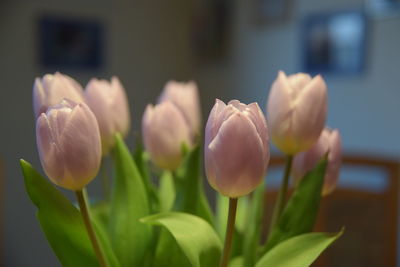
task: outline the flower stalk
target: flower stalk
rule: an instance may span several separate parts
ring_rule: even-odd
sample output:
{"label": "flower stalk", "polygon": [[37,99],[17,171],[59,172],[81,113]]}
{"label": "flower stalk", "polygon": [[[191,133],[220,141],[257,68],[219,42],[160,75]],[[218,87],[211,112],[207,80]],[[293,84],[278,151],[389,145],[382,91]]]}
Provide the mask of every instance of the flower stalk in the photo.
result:
{"label": "flower stalk", "polygon": [[89,213],[86,200],[82,190],[77,190],[75,192],[79,205],[82,217],[88,234],[89,238],[91,242],[97,258],[101,267],[107,267],[107,265],[103,254],[101,250],[95,233],[91,222]]}
{"label": "flower stalk", "polygon": [[289,183],[289,179],[291,171],[292,163],[293,159],[293,155],[288,155],[287,158],[284,173],[283,180],[278,196],[276,204],[274,210],[270,226],[270,230],[269,232],[270,234],[273,228],[274,228],[282,213],[285,206],[286,198],[287,191]]}
{"label": "flower stalk", "polygon": [[229,198],[229,209],[225,239],[224,247],[222,256],[221,261],[220,267],[227,267],[229,261],[231,250],[235,224],[237,205],[237,198]]}

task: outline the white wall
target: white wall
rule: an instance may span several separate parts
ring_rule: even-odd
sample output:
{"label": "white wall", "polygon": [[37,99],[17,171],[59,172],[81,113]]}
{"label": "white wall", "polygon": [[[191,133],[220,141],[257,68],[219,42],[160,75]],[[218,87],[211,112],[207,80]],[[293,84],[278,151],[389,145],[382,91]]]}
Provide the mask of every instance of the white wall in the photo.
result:
{"label": "white wall", "polygon": [[[367,48],[368,48],[366,72],[359,76],[350,77],[330,76],[325,76],[329,89],[329,106],[328,125],[341,129],[345,152],[353,153],[378,154],[400,159],[400,119],[400,17],[390,20],[370,20],[369,25]],[[211,89],[215,81],[223,87],[223,94],[228,98],[238,98],[248,102],[257,101],[264,108],[270,85],[277,75],[277,71],[281,69],[288,73],[294,73],[302,70],[301,61],[301,48],[302,42],[300,32],[302,18],[308,14],[316,12],[331,12],[362,7],[364,0],[338,0],[332,1],[310,0],[303,0],[293,1],[293,16],[284,23],[273,25],[262,25],[254,23],[252,6],[255,1],[243,1],[237,0],[233,16],[232,43],[230,60],[224,66],[200,66],[197,70],[200,81]]]}

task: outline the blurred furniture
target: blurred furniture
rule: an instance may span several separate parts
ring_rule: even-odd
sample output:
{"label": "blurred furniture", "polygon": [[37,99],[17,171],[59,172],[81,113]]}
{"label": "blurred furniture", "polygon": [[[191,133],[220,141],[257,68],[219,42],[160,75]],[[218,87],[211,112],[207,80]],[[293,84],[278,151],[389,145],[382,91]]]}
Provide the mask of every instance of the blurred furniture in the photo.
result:
{"label": "blurred furniture", "polygon": [[[315,231],[335,232],[340,230],[342,226],[346,227],[344,235],[326,251],[324,252],[313,266],[322,267],[367,266],[372,267],[377,266],[396,266],[397,256],[396,257],[398,233],[398,214],[399,172],[400,166],[399,162],[390,159],[359,156],[344,156],[339,184],[336,190],[330,195],[322,199]],[[266,221],[270,218],[273,205],[277,195],[277,187],[272,189],[267,187],[266,208]],[[283,168],[284,159],[280,157],[272,157],[269,169]]]}

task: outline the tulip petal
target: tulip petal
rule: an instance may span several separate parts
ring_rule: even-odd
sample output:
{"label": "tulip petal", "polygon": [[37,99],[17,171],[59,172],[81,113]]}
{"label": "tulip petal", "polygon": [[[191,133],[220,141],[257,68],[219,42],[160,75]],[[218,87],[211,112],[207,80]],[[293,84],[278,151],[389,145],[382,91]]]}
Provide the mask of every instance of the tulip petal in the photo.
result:
{"label": "tulip petal", "polygon": [[[268,131],[266,121],[264,116],[260,108],[256,102],[247,105],[247,109],[244,112],[254,124],[261,139],[263,143],[264,153],[265,156],[269,156],[269,154]],[[267,161],[270,160],[266,158],[263,160]]]}
{"label": "tulip petal", "polygon": [[332,192],[335,188],[339,177],[340,169],[342,161],[342,149],[341,138],[340,134],[338,130],[333,130],[330,134],[329,141],[328,139],[330,151],[329,149],[327,173],[326,172],[325,181],[323,191],[323,195],[326,195]]}
{"label": "tulip petal", "polygon": [[226,120],[221,126],[216,136],[206,149],[206,158],[209,157],[208,163],[212,163],[213,171],[206,173],[211,185],[214,185],[217,190],[222,194],[231,197],[238,197],[249,193],[262,181],[265,167],[263,152],[263,143],[257,132],[255,125],[244,115],[237,111]]}
{"label": "tulip petal", "polygon": [[289,83],[291,87],[295,92],[296,90],[296,94],[302,90],[312,79],[310,76],[310,75],[303,73],[296,73],[298,74],[290,75],[288,78]]}
{"label": "tulip petal", "polygon": [[293,135],[304,141],[300,145],[300,149],[304,151],[311,147],[316,141],[323,130],[326,118],[327,108],[327,92],[326,85],[322,78],[318,75],[301,91],[296,101],[296,106],[298,106],[293,113]]}
{"label": "tulip petal", "polygon": [[176,106],[169,101],[167,101],[159,104],[153,108],[150,104],[146,109],[142,123],[144,143],[154,162],[160,167],[168,169],[176,169],[181,162],[182,152],[181,150],[183,142],[190,146],[191,144],[189,129],[182,114]]}
{"label": "tulip petal", "polygon": [[57,179],[64,177],[64,161],[62,155],[55,139],[51,125],[46,114],[42,113],[38,119],[36,123],[36,137],[40,159],[44,170],[49,178],[56,184],[59,184]]}
{"label": "tulip petal", "polygon": [[220,116],[221,112],[225,109],[226,105],[222,100],[216,99],[213,107],[209,115],[206,126],[205,135],[205,146],[208,146],[209,144],[214,138],[217,133],[217,132],[221,123],[216,121],[220,121]]}
{"label": "tulip petal", "polygon": [[71,175],[68,179],[70,186],[76,189],[81,188],[94,178],[97,173],[100,166],[101,149],[100,138],[97,122],[95,116],[86,105],[79,104],[73,109],[68,121],[65,125],[61,137],[60,144],[62,147],[65,162],[67,170]]}
{"label": "tulip petal", "polygon": [[290,149],[291,143],[289,143],[291,137],[292,127],[293,101],[291,93],[292,89],[291,89],[286,76],[282,71],[280,71],[276,80],[273,84],[270,91],[268,100],[267,109],[267,114],[269,126],[271,130],[271,137],[274,142],[282,151],[286,152]]}
{"label": "tulip petal", "polygon": [[187,82],[188,83],[173,81],[169,81],[165,86],[163,91],[159,99],[158,103],[166,101],[170,101],[177,106],[180,111],[184,117],[186,122],[188,125],[191,132],[192,140],[198,133],[201,125],[201,115],[199,98],[197,86],[195,82],[191,81]]}

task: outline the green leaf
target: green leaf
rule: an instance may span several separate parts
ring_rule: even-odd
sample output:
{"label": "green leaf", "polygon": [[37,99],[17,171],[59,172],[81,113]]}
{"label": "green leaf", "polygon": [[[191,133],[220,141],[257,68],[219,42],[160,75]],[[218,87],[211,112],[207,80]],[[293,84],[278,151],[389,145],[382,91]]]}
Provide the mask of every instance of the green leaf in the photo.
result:
{"label": "green leaf", "polygon": [[335,234],[324,233],[310,233],[297,236],[289,239],[277,245],[261,258],[255,267],[307,267],[311,265],[324,250],[343,234],[343,230]]}
{"label": "green leaf", "polygon": [[255,263],[258,259],[258,250],[260,242],[264,209],[264,203],[265,199],[264,196],[265,190],[265,186],[263,182],[254,192],[249,207],[249,212],[247,226],[244,232],[243,257],[243,267],[253,267]]}
{"label": "green leaf", "polygon": [[144,151],[142,143],[141,143],[140,138],[136,143],[136,147],[133,154],[133,158],[136,164],[138,170],[142,179],[147,192],[147,196],[149,201],[150,211],[155,212],[159,210],[158,206],[159,202],[157,189],[151,181],[151,177],[149,167],[149,155]]}
{"label": "green leaf", "polygon": [[168,213],[161,213],[143,218],[141,221],[145,223],[163,226],[171,234],[191,265],[195,267],[201,267],[218,266],[221,254],[222,246],[221,242],[214,230],[206,221],[196,216],[188,214],[175,212],[170,212]]}
{"label": "green leaf", "polygon": [[291,237],[312,231],[317,217],[321,197],[321,193],[327,164],[327,160],[323,158],[314,169],[306,174],[299,184],[286,206],[276,225],[272,230],[263,252],[267,251],[279,243]]}
{"label": "green leaf", "polygon": [[171,233],[167,229],[163,228],[156,230],[160,230],[160,234],[158,238],[154,255],[152,255],[152,264],[149,266],[166,267],[174,266],[185,267],[192,267],[192,265],[187,257],[180,247]]}
{"label": "green leaf", "polygon": [[[21,160],[20,162],[24,177],[26,189],[29,196],[38,209],[37,213],[37,217],[46,236],[49,243],[63,266],[99,266],[92,245],[90,241],[79,210],[58,190],[35,170],[28,162]],[[104,253],[109,266],[120,266],[111,249],[105,236],[98,237],[101,248]]]}
{"label": "green leaf", "polygon": [[143,181],[134,161],[129,151],[120,135],[116,135],[116,145],[113,152],[113,156],[116,174],[114,181],[113,190],[111,200],[109,223],[109,232],[112,245],[120,261],[122,266],[140,266],[141,263],[149,247],[152,236],[151,228],[147,225],[140,223],[139,219],[145,216],[149,215],[149,205],[145,187]]}
{"label": "green leaf", "polygon": [[202,182],[202,178],[200,174],[201,170],[200,165],[201,161],[200,156],[201,152],[199,144],[186,154],[186,156],[176,173],[177,195],[175,206],[175,210],[181,211],[202,217],[211,224],[213,220],[213,216],[207,199],[205,196],[204,190]]}
{"label": "green leaf", "polygon": [[236,257],[234,258],[230,261],[228,266],[231,267],[243,267],[243,257]]}
{"label": "green leaf", "polygon": [[91,215],[91,219],[96,222],[99,227],[101,227],[104,232],[108,232],[109,222],[109,218],[110,206],[108,202],[104,201],[100,202],[98,202],[91,205],[90,209]]}
{"label": "green leaf", "polygon": [[175,199],[175,187],[173,177],[170,171],[164,171],[160,179],[159,196],[160,202],[159,207],[160,205],[160,211],[162,212],[166,212],[171,210],[173,206]]}

